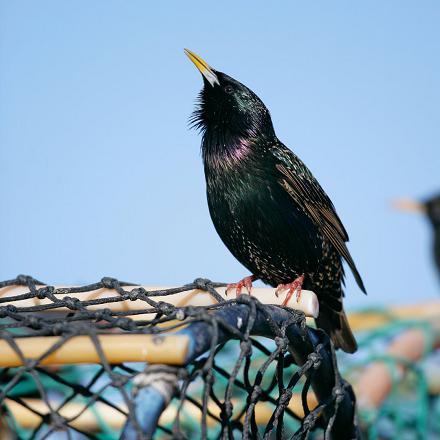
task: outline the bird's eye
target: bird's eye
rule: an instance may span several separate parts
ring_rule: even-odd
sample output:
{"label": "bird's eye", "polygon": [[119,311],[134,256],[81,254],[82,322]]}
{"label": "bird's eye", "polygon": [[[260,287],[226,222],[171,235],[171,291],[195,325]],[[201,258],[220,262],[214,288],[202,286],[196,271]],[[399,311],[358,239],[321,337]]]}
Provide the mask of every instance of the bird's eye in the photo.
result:
{"label": "bird's eye", "polygon": [[226,85],[224,89],[225,92],[229,94],[231,94],[233,91],[233,87],[230,85]]}

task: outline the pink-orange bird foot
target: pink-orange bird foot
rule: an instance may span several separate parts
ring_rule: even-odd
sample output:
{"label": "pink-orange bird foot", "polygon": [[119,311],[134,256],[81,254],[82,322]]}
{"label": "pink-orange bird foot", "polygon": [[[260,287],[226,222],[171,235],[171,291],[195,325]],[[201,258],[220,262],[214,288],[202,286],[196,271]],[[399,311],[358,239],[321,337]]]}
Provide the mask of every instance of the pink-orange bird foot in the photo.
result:
{"label": "pink-orange bird foot", "polygon": [[290,300],[293,294],[296,292],[296,299],[298,303],[301,296],[302,286],[304,279],[304,275],[301,275],[292,282],[287,284],[279,284],[276,289],[275,294],[278,297],[281,292],[285,290],[289,290],[281,306],[286,306]]}
{"label": "pink-orange bird foot", "polygon": [[229,290],[230,290],[235,288],[236,293],[236,297],[240,296],[243,288],[246,288],[248,294],[251,295],[252,287],[252,281],[255,281],[257,278],[253,275],[246,277],[239,281],[240,282],[228,284],[225,291],[225,294],[228,295]]}

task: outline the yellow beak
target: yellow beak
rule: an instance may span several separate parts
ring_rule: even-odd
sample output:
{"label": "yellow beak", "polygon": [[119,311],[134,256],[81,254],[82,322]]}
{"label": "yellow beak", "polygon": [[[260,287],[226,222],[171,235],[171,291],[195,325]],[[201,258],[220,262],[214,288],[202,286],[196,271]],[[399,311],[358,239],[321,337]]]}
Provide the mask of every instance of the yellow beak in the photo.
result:
{"label": "yellow beak", "polygon": [[183,49],[185,53],[194,64],[200,72],[210,84],[214,87],[215,84],[219,85],[220,84],[217,76],[212,68],[202,59],[199,56],[187,49]]}
{"label": "yellow beak", "polygon": [[395,209],[403,211],[411,212],[424,213],[426,212],[426,208],[424,204],[420,203],[420,202],[409,199],[398,199],[392,202],[392,204]]}

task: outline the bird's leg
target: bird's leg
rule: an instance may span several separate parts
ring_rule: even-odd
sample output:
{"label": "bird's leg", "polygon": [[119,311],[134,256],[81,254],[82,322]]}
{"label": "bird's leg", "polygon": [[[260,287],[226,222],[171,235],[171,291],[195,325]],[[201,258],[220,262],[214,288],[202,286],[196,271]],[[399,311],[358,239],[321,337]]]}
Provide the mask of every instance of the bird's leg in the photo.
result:
{"label": "bird's leg", "polygon": [[254,281],[258,279],[255,275],[251,275],[251,276],[246,277],[239,281],[240,282],[228,284],[226,288],[225,293],[227,295],[229,290],[235,288],[236,292],[236,296],[237,298],[240,294],[241,295],[242,288],[245,287],[249,295],[251,295],[252,287],[252,281]]}
{"label": "bird's leg", "polygon": [[288,289],[288,292],[282,304],[285,307],[288,303],[293,294],[296,292],[296,298],[298,303],[301,295],[302,287],[302,285],[304,281],[304,274],[296,278],[293,282],[286,284],[279,284],[276,289],[275,294],[278,297],[281,292]]}

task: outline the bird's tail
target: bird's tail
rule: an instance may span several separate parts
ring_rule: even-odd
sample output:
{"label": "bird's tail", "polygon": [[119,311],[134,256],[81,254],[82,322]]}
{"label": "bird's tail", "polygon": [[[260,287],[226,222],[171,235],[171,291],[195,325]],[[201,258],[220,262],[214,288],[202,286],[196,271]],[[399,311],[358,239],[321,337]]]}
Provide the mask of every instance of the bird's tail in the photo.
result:
{"label": "bird's tail", "polygon": [[318,318],[315,320],[318,327],[323,329],[330,337],[335,347],[339,348],[348,353],[354,353],[357,349],[357,342],[351,330],[344,310],[339,311],[323,308],[320,312]]}

